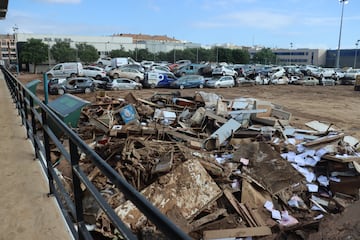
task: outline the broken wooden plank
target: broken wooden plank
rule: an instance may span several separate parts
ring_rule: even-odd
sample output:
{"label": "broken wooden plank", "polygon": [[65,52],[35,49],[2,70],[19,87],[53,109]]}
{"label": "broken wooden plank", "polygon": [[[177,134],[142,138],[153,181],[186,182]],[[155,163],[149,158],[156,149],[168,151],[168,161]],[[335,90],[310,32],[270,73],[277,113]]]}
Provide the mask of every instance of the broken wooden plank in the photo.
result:
{"label": "broken wooden plank", "polygon": [[253,227],[257,226],[256,222],[251,215],[243,205],[241,205],[230,191],[229,189],[224,189],[224,194],[236,211],[248,224],[249,226]]}
{"label": "broken wooden plank", "polygon": [[277,119],[286,120],[290,121],[292,114],[289,112],[285,111],[281,109],[279,109],[273,108],[271,112],[271,117],[273,117]]}
{"label": "broken wooden plank", "polygon": [[219,208],[214,212],[207,215],[195,221],[194,221],[190,224],[191,230],[191,231],[195,231],[197,230],[203,225],[210,222],[215,220],[221,216],[227,216],[227,210],[223,208]]}
{"label": "broken wooden plank", "polygon": [[217,239],[234,238],[245,237],[249,237],[262,236],[271,235],[272,233],[270,228],[265,226],[261,226],[262,227],[237,228],[232,229],[228,229],[208,230],[203,232],[203,238],[204,240]]}
{"label": "broken wooden plank", "polygon": [[334,131],[338,130],[330,124],[320,122],[316,120],[315,120],[313,121],[312,121],[305,123],[306,126],[315,130],[319,132]]}
{"label": "broken wooden plank", "polygon": [[327,160],[335,161],[337,162],[344,163],[355,162],[353,161],[360,163],[360,157],[356,156],[345,156],[343,157],[339,155],[336,156],[328,154],[326,154],[322,156],[322,159]]}
{"label": "broken wooden plank", "polygon": [[304,146],[309,147],[321,144],[326,143],[332,142],[341,139],[344,135],[344,133],[339,133],[341,134],[334,135],[330,135],[322,137],[319,138],[312,141],[307,142],[303,144]]}

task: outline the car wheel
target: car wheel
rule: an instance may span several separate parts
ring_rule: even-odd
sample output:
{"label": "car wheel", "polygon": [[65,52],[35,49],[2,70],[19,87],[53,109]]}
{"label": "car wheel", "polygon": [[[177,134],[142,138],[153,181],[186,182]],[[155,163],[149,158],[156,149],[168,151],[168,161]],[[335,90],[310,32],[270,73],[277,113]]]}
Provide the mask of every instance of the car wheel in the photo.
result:
{"label": "car wheel", "polygon": [[150,87],[150,88],[154,89],[155,88],[155,84],[151,84]]}
{"label": "car wheel", "polygon": [[227,74],[224,72],[221,74],[224,76]]}
{"label": "car wheel", "polygon": [[90,93],[91,91],[91,89],[89,88],[85,88],[84,92],[86,93]]}
{"label": "car wheel", "polygon": [[184,89],[184,86],[182,85],[179,86],[180,89]]}
{"label": "car wheel", "polygon": [[95,78],[95,79],[100,80],[102,77],[99,75],[98,74]]}
{"label": "car wheel", "polygon": [[135,79],[135,82],[139,83],[140,82],[140,78],[139,77],[135,77],[134,81]]}
{"label": "car wheel", "polygon": [[220,88],[220,85],[218,84],[214,86],[217,88]]}
{"label": "car wheel", "polygon": [[61,88],[59,89],[58,90],[58,94],[60,95],[64,95],[65,94],[65,90]]}
{"label": "car wheel", "polygon": [[48,80],[54,77],[53,76],[52,74],[51,74],[47,74],[47,76]]}
{"label": "car wheel", "polygon": [[201,90],[203,88],[203,84],[200,84],[199,87]]}
{"label": "car wheel", "polygon": [[75,72],[74,74],[73,72],[70,76],[71,78],[75,78],[76,76]]}
{"label": "car wheel", "polygon": [[119,77],[119,74],[115,73],[113,76],[114,79],[115,77],[115,79]]}
{"label": "car wheel", "polygon": [[136,86],[135,89],[136,90],[141,90],[141,87],[140,86]]}
{"label": "car wheel", "polygon": [[186,74],[187,73],[183,72],[182,71],[181,76],[185,76]]}

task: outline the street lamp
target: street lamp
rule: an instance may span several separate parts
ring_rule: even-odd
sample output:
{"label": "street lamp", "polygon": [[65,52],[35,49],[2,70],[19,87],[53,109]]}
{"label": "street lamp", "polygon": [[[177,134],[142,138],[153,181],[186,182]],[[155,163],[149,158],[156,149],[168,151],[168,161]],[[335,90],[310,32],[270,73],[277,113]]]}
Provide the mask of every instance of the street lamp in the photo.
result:
{"label": "street lamp", "polygon": [[357,53],[358,47],[360,40],[357,40],[355,44],[356,47],[355,52],[354,60],[354,64],[353,68],[355,69],[356,67],[357,57]]}
{"label": "street lamp", "polygon": [[[18,54],[17,45],[17,41],[16,36],[17,38],[17,33],[18,29],[19,29],[17,25],[15,24],[16,25],[12,28],[14,33],[14,42],[15,46],[16,62],[16,71],[18,75],[19,73],[19,67]],[[10,60],[10,53],[9,55],[9,62]]]}
{"label": "street lamp", "polygon": [[292,50],[293,44],[294,43],[290,42],[290,65],[292,65]]}
{"label": "street lamp", "polygon": [[340,24],[339,38],[338,43],[337,55],[336,62],[336,68],[339,68],[340,56],[340,49],[341,39],[342,29],[343,15],[344,9],[344,5],[348,3],[348,0],[339,0],[339,1],[342,5],[341,17]]}

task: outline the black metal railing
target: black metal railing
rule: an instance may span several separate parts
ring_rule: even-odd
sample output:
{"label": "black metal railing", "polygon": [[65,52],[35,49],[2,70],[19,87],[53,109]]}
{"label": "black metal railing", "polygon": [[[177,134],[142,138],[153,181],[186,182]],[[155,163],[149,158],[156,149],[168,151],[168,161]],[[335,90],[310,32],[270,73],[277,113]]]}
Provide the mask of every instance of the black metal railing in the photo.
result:
{"label": "black metal railing", "polygon": [[[71,129],[45,104],[23,84],[5,68],[1,66],[6,82],[23,124],[27,132],[27,136],[31,141],[35,150],[35,158],[40,160],[42,166],[47,175],[49,187],[49,195],[55,196],[58,203],[69,228],[75,239],[94,239],[85,225],[81,183],[86,187],[103,211],[108,217],[114,227],[120,232],[124,239],[137,239],[137,237],[124,223],[110,206],[79,165],[80,154],[85,154],[100,171],[105,176],[123,193],[125,197],[133,203],[162,233],[170,239],[191,239],[155,207],[123,178],[93,150]],[[64,157],[71,164],[72,174],[72,195],[71,197],[66,188],[56,172],[51,161],[50,150],[50,143],[54,144]],[[55,128],[62,132],[64,141],[68,141],[69,150],[64,146],[64,142],[60,140],[52,130],[54,126],[50,127],[50,121],[51,125],[55,124]]]}

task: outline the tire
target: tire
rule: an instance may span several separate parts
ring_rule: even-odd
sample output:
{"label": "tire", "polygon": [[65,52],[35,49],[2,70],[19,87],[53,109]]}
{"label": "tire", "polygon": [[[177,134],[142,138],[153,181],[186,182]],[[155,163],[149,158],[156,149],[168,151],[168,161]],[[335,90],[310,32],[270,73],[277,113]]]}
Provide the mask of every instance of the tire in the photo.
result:
{"label": "tire", "polygon": [[179,87],[180,89],[184,89],[184,85],[180,85]]}
{"label": "tire", "polygon": [[182,71],[181,76],[185,76],[186,74],[187,73],[183,72]]}
{"label": "tire", "polygon": [[65,90],[61,88],[58,89],[58,94],[60,95],[64,95],[65,94]]}
{"label": "tire", "polygon": [[114,73],[113,77],[114,79],[119,78],[119,74],[118,73]]}
{"label": "tire", "polygon": [[74,74],[73,72],[71,75],[70,73],[70,78],[75,78],[76,76],[75,72]]}
{"label": "tire", "polygon": [[84,92],[87,93],[91,93],[93,91],[89,88],[85,88]]}
{"label": "tire", "polygon": [[227,74],[224,72],[221,74],[224,76]]}
{"label": "tire", "polygon": [[[215,85],[215,88],[220,88],[220,85],[216,84],[218,85]],[[199,85],[199,87],[200,87],[200,86]]]}
{"label": "tire", "polygon": [[152,89],[154,89],[156,87],[155,84],[151,84],[150,87]]}
{"label": "tire", "polygon": [[139,83],[140,82],[140,78],[139,77],[135,77],[134,81],[135,79],[135,82]]}
{"label": "tire", "polygon": [[200,84],[199,87],[201,89],[204,87],[203,84]]}
{"label": "tire", "polygon": [[98,74],[95,78],[95,79],[100,80],[102,77],[99,75]]}
{"label": "tire", "polygon": [[53,76],[52,74],[51,74],[47,74],[47,76],[48,80],[54,77]]}

